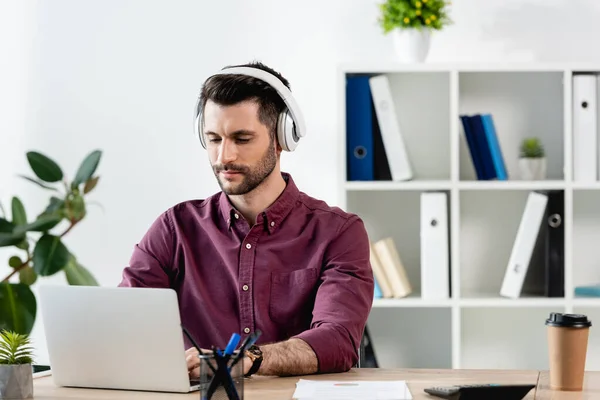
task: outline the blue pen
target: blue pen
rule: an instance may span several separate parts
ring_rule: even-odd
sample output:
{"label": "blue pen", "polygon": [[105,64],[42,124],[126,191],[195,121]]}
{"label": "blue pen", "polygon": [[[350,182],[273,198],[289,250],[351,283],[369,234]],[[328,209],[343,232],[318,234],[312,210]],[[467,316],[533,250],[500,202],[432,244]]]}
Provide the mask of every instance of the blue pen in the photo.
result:
{"label": "blue pen", "polygon": [[241,338],[239,334],[235,333],[233,333],[227,346],[225,349],[224,354],[230,356],[232,355],[239,342]]}

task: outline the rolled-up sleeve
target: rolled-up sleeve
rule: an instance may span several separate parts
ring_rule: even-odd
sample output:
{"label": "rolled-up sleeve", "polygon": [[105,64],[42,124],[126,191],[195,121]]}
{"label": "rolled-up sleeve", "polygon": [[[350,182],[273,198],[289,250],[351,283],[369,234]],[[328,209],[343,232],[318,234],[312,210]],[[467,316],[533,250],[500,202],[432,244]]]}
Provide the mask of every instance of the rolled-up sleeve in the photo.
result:
{"label": "rolled-up sleeve", "polygon": [[295,336],[309,344],[317,356],[320,373],[344,372],[353,367],[358,361],[358,351],[368,316],[372,307],[374,287],[373,275],[370,263],[370,252],[369,239],[363,222],[358,216],[352,216],[341,228],[337,236],[330,244],[326,252],[320,285],[316,295],[311,328]]}
{"label": "rolled-up sleeve", "polygon": [[160,215],[152,224],[139,243],[135,245],[128,266],[124,268],[122,275],[122,279],[118,286],[123,287],[140,287],[169,288],[171,285],[171,278],[174,272],[172,262],[173,257],[174,239],[172,223],[169,214],[172,210],[168,210]]}

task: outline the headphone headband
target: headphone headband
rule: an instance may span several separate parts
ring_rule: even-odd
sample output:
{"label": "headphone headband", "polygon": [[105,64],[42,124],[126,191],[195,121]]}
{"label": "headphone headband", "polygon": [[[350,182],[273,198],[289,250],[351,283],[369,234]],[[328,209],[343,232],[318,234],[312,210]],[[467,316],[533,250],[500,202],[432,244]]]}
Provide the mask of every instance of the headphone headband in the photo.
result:
{"label": "headphone headband", "polygon": [[[287,111],[293,122],[293,126],[289,127],[285,127],[285,121],[280,118],[277,125],[278,132],[284,136],[279,135],[280,140],[284,139],[287,143],[279,143],[285,148],[293,150],[298,140],[306,135],[306,129],[304,119],[302,113],[291,92],[277,77],[266,71],[257,68],[249,67],[232,67],[221,70],[210,77],[220,75],[235,75],[237,74],[249,76],[259,79],[269,84],[279,95],[286,105]],[[196,133],[200,136],[201,143],[205,146],[200,127],[201,121],[200,97],[196,103],[195,124]],[[284,117],[286,113],[284,109],[283,113]]]}

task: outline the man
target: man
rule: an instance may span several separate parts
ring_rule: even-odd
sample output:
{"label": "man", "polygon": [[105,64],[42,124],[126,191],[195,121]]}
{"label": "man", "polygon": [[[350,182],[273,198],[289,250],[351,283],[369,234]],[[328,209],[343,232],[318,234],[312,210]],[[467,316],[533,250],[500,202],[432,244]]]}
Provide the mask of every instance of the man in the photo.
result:
{"label": "man", "polygon": [[[243,338],[259,329],[263,334],[244,360],[245,373],[282,376],[347,371],[357,362],[360,343],[373,298],[374,283],[369,258],[369,241],[362,219],[309,196],[298,189],[290,175],[280,171],[280,156],[283,149],[293,150],[304,131],[300,111],[293,101],[287,80],[262,63],[250,63],[248,73],[265,75],[261,78],[246,75],[229,68],[207,79],[202,89],[197,106],[197,131],[222,191],[206,199],[182,202],[164,212],[153,224],[134,250],[129,266],[124,269],[121,286],[136,286],[173,288],[178,294],[182,323],[201,348],[224,347],[233,332],[239,332]],[[198,376],[197,352],[186,339],[188,366],[191,376]],[[280,93],[288,97],[285,103]]]}

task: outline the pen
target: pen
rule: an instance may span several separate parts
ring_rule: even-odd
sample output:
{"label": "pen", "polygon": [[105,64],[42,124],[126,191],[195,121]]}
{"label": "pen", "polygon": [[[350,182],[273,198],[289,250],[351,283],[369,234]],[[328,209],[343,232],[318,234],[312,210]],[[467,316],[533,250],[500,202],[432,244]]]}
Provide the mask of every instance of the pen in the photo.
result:
{"label": "pen", "polygon": [[[192,343],[197,350],[199,354],[199,355],[203,355],[203,353],[200,347],[195,341],[187,329],[182,325],[181,326],[184,333]],[[208,365],[213,372],[214,373],[216,373],[216,371],[214,367],[212,366],[210,362],[207,362]]]}
{"label": "pen", "polygon": [[240,335],[236,333],[233,333],[228,344],[227,345],[224,352],[224,355],[229,356],[231,356],[233,353],[238,344],[240,339]]}
{"label": "pen", "polygon": [[229,366],[230,371],[242,358],[243,360],[245,350],[249,347],[253,345],[257,341],[261,334],[261,330],[256,330],[258,331],[254,332],[247,337],[242,344],[239,351],[237,355],[234,359],[230,367]]}
{"label": "pen", "polygon": [[181,326],[184,333],[188,338],[199,353],[200,354],[202,354],[202,352],[200,348],[191,335],[187,329],[182,325]]}

